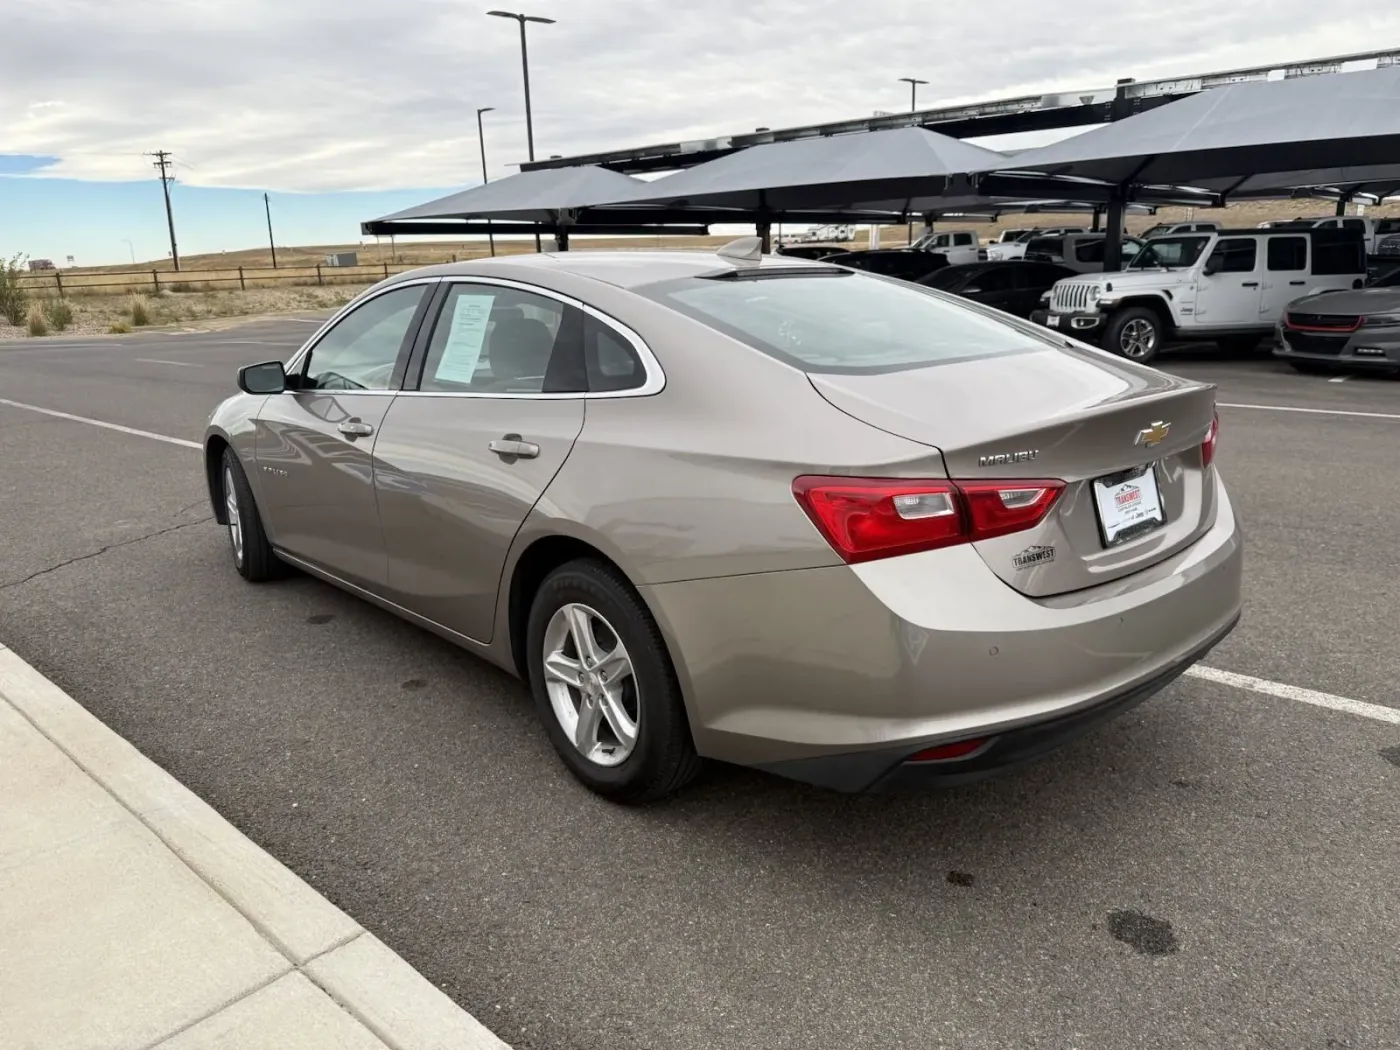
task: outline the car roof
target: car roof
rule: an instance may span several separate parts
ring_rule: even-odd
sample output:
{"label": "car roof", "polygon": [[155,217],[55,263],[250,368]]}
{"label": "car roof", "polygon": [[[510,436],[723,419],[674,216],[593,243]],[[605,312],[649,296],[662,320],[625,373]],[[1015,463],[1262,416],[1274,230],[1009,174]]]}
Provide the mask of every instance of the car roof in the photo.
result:
{"label": "car roof", "polygon": [[512,276],[528,280],[528,271],[535,270],[542,279],[550,273],[566,273],[593,279],[622,288],[633,288],[658,282],[719,272],[753,268],[790,270],[811,267],[814,271],[831,270],[831,263],[804,259],[794,256],[766,255],[756,262],[725,257],[715,252],[676,250],[619,250],[597,251],[582,250],[508,255],[424,267],[391,277],[389,281],[436,276]]}

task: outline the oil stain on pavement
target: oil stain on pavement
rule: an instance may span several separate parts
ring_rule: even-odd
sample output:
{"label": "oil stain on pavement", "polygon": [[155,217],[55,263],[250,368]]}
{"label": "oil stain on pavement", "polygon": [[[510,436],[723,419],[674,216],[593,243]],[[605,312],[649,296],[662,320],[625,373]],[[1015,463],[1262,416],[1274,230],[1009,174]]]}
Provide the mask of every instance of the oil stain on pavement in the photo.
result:
{"label": "oil stain on pavement", "polygon": [[1170,922],[1153,918],[1135,910],[1115,910],[1108,915],[1108,931],[1118,940],[1128,945],[1140,954],[1163,955],[1174,953],[1178,950],[1178,943]]}

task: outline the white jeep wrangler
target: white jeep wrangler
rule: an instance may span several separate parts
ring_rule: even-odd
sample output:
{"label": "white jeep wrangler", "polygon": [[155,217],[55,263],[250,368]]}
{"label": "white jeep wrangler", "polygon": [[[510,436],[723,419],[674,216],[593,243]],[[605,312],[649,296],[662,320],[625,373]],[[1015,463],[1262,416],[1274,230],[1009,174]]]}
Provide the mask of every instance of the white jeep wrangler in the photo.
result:
{"label": "white jeep wrangler", "polygon": [[1364,241],[1356,230],[1311,228],[1274,230],[1243,229],[1177,235],[1151,239],[1123,270],[1059,280],[1043,300],[1045,308],[1032,314],[1032,320],[1140,362],[1152,361],[1168,343],[1211,342],[1230,352],[1247,352],[1273,333],[1289,302],[1318,292],[1362,287],[1367,275]]}

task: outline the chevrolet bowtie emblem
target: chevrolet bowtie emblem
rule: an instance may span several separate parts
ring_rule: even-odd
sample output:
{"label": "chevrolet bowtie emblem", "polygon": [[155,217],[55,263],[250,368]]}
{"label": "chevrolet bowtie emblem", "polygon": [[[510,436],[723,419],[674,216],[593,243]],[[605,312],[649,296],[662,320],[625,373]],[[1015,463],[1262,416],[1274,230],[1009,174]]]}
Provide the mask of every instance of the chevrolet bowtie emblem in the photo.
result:
{"label": "chevrolet bowtie emblem", "polygon": [[1153,447],[1162,442],[1169,434],[1171,427],[1171,423],[1156,421],[1147,428],[1140,431],[1137,435],[1135,443],[1146,447]]}

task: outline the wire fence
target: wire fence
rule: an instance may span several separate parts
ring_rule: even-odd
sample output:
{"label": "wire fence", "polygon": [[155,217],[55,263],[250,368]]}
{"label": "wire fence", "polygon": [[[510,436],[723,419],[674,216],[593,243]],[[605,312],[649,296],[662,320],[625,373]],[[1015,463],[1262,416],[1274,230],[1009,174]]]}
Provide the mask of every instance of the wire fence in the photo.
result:
{"label": "wire fence", "polygon": [[388,262],[350,266],[320,264],[273,267],[237,267],[201,270],[130,270],[110,272],[37,271],[18,275],[18,283],[29,293],[41,296],[56,296],[146,293],[150,294],[202,292],[277,287],[283,285],[318,286],[370,284],[395,274],[437,263],[457,262],[458,256],[443,259]]}

